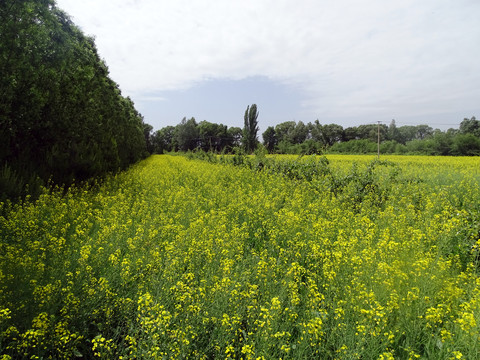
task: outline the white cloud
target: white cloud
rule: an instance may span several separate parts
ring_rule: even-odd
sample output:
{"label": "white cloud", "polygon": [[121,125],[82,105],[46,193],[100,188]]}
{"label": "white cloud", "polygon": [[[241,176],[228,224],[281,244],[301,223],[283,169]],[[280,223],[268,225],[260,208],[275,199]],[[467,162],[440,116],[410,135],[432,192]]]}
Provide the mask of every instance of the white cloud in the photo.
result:
{"label": "white cloud", "polygon": [[167,98],[166,98],[162,96],[142,95],[140,95],[136,97],[136,100],[146,102],[160,102],[167,101]]}
{"label": "white cloud", "polygon": [[480,70],[479,56],[480,30],[476,17],[480,12],[480,3],[475,0],[370,0],[366,1],[344,0],[333,1],[321,0],[179,0],[173,1],[135,0],[59,0],[57,5],[72,15],[74,20],[86,33],[95,35],[100,54],[105,58],[113,77],[127,94],[151,93],[155,91],[189,87],[208,78],[242,79],[250,76],[261,75],[305,89],[308,95],[303,105],[320,116],[346,116],[353,114],[383,117],[385,113],[423,113],[449,111],[456,107],[478,109]]}

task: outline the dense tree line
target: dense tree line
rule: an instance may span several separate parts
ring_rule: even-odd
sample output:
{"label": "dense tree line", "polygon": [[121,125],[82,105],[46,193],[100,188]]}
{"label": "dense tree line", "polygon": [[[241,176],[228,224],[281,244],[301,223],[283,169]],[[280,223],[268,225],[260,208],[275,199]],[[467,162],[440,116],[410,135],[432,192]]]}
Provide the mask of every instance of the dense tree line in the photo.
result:
{"label": "dense tree line", "polygon": [[459,129],[449,129],[445,131],[434,129],[427,125],[405,126],[397,127],[393,119],[388,126],[384,124],[371,124],[345,128],[336,124],[329,124],[323,125],[317,120],[313,123],[307,123],[291,121],[268,127],[263,134],[263,143],[270,153],[319,153],[323,152],[358,153],[372,153],[377,152],[378,141],[380,140],[380,152],[385,153],[395,153],[400,154],[405,153],[435,155],[480,155],[480,122],[473,116],[471,119],[465,118],[461,123]]}
{"label": "dense tree line", "polygon": [[[384,124],[371,124],[345,128],[336,124],[322,124],[317,120],[312,123],[289,121],[268,127],[262,134],[263,144],[269,153],[288,154],[309,154],[329,152],[348,153],[376,153],[379,139],[381,153],[440,155],[480,155],[480,121],[474,117],[463,119],[458,129],[438,130],[426,125],[408,125],[397,127],[394,119],[388,126]],[[249,107],[245,114],[245,126],[243,130],[237,127],[228,128],[222,124],[218,125],[203,121],[198,124],[193,117],[189,120],[184,119],[176,126],[168,126],[159,130],[152,135],[152,151],[159,153],[174,151],[185,151],[199,149],[206,151],[230,152],[236,147],[244,149],[248,153],[254,150],[259,143],[255,134],[251,144],[247,138],[248,132]]]}
{"label": "dense tree line", "polygon": [[270,152],[287,153],[310,152],[318,152],[328,150],[343,149],[345,143],[359,144],[372,143],[377,144],[379,137],[381,142],[392,141],[405,145],[409,141],[416,139],[421,140],[434,133],[433,129],[426,125],[396,127],[394,119],[389,126],[382,124],[371,124],[345,128],[336,124],[322,124],[317,120],[313,123],[304,124],[302,121],[297,122],[293,121],[281,123],[273,127],[269,127],[263,134],[264,144]]}
{"label": "dense tree line", "polygon": [[285,153],[319,153],[324,151],[346,153],[372,153],[377,152],[378,141],[380,141],[380,152],[383,153],[439,155],[480,155],[480,122],[473,117],[469,119],[465,118],[460,124],[459,129],[449,129],[445,131],[434,129],[427,125],[405,126],[397,127],[393,119],[388,126],[384,124],[371,124],[345,128],[336,124],[321,125],[318,120],[313,123],[291,122],[281,123],[274,127],[269,127],[263,134],[264,144],[270,152]]}
{"label": "dense tree line", "polygon": [[84,35],[65,12],[57,8],[53,0],[0,1],[0,4],[0,149],[0,199],[18,191],[20,187],[34,179],[51,180],[56,183],[67,184],[74,180],[81,180],[126,167],[146,155],[145,133],[150,133],[130,98],[122,96],[119,86],[110,78],[107,66],[99,56],[93,38]]}
{"label": "dense tree line", "polygon": [[247,153],[253,152],[259,144],[257,135],[258,131],[258,115],[257,104],[253,104],[247,107],[244,117],[244,125],[243,129],[239,127],[231,127],[221,124],[212,123],[205,120],[198,123],[194,117],[187,119],[185,116],[177,126],[167,126],[150,134],[147,146],[151,151],[149,152],[161,154],[166,152],[179,151],[188,151],[199,150],[217,152],[232,152],[241,149]]}
{"label": "dense tree line", "polygon": [[167,126],[153,133],[151,137],[151,147],[155,153],[160,153],[175,151],[191,151],[197,149],[207,151],[221,152],[224,151],[229,152],[242,145],[242,129],[238,127],[231,127],[229,128],[225,125],[212,123],[204,120],[199,123],[193,117],[190,119],[183,118],[177,126]]}

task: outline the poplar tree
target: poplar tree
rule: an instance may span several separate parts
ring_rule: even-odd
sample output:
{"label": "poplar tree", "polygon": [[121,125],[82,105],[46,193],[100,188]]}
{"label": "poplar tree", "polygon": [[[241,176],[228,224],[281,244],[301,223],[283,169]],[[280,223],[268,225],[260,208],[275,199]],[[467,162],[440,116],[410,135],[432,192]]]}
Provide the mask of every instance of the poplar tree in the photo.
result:
{"label": "poplar tree", "polygon": [[[119,86],[109,76],[108,68],[97,52],[94,39],[83,34],[66,13],[56,7],[54,0],[1,0],[0,8],[0,169],[0,198],[12,198],[22,194],[26,184],[32,189],[32,178],[66,185],[127,167],[146,155],[143,117],[139,114],[130,98],[122,96]],[[10,184],[18,184],[14,189]]]}
{"label": "poplar tree", "polygon": [[253,152],[256,149],[258,140],[257,139],[257,134],[259,129],[258,126],[258,117],[259,113],[258,113],[256,104],[252,104],[251,106],[247,106],[244,117],[244,122],[243,137],[242,142],[246,152],[249,153]]}

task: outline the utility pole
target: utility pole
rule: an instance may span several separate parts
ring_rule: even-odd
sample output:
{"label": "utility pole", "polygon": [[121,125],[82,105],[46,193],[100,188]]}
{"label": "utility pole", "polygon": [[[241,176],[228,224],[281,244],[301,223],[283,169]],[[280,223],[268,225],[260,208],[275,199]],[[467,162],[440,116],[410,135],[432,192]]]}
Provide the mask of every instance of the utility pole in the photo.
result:
{"label": "utility pole", "polygon": [[377,124],[377,157],[379,160],[380,154],[380,125],[381,121],[378,121]]}

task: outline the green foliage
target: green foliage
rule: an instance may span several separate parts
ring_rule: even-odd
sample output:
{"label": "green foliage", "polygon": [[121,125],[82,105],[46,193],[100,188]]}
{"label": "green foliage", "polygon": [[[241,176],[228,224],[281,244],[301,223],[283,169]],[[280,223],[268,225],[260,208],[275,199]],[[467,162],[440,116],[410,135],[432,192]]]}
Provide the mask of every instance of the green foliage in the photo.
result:
{"label": "green foliage", "polygon": [[228,130],[228,135],[232,140],[232,149],[225,149],[229,151],[235,148],[236,147],[240,147],[241,145],[243,133],[243,130],[239,127],[230,127]]}
{"label": "green foliage", "polygon": [[231,157],[222,158],[225,162],[225,159],[227,163],[231,163],[236,166],[243,166],[247,165],[250,166],[250,163],[251,164],[243,147],[235,147],[233,150],[233,156]]}
{"label": "green foliage", "polygon": [[459,134],[454,137],[452,146],[451,151],[453,155],[477,156],[480,155],[480,137],[476,136],[472,133],[468,133],[466,134]]}
{"label": "green foliage", "polygon": [[0,3],[0,70],[2,74],[0,81],[0,132],[2,140],[0,147],[0,165],[7,165],[24,179],[40,177],[44,182],[51,178],[55,183],[69,183],[126,167],[144,157],[147,149],[142,116],[137,112],[131,99],[122,97],[117,84],[109,78],[107,65],[99,58],[93,39],[84,35],[72,22],[67,15],[56,7],[53,1],[16,1]]}
{"label": "green foliage", "polygon": [[423,154],[430,155],[434,152],[434,143],[431,139],[427,140],[416,139],[406,143],[406,147],[408,154],[421,155]]}
{"label": "green foliage", "polygon": [[34,198],[37,198],[42,192],[43,181],[35,175],[33,175],[29,178],[25,178],[7,164],[4,164],[2,168],[0,168],[0,203],[10,199],[12,200],[23,199],[30,195]]}
{"label": "green foliage", "polygon": [[472,119],[464,118],[464,120],[460,123],[459,132],[462,134],[472,134],[478,137],[480,137],[480,121],[478,120],[474,117],[470,118]]}
{"label": "green foliage", "polygon": [[168,126],[156,131],[152,136],[153,152],[157,154],[162,154],[165,152],[170,152],[174,150],[177,146],[175,139],[175,134],[176,128],[173,126]]}
{"label": "green foliage", "polygon": [[380,145],[380,153],[383,154],[400,154],[405,153],[406,149],[404,145],[401,144],[394,140],[389,140],[382,142]]}
{"label": "green foliage", "polygon": [[378,134],[380,131],[380,141],[384,141],[387,137],[388,129],[385,124],[380,124],[380,126],[377,124],[371,124],[367,125],[362,125],[355,127],[345,129],[345,141],[352,140],[369,140],[373,142],[378,142]]}
{"label": "green foliage", "polygon": [[335,153],[361,154],[376,153],[378,149],[377,150],[378,144],[372,140],[364,139],[359,140],[352,140],[344,142],[340,142],[336,143],[328,149],[330,152]]}
{"label": "green foliage", "polygon": [[222,124],[217,124],[208,122],[204,120],[198,124],[200,148],[205,151],[211,151],[220,152],[224,150],[230,150],[234,145],[234,139],[232,135],[228,132],[228,127]]}
{"label": "green foliage", "polygon": [[184,117],[180,123],[176,126],[174,135],[175,141],[180,151],[187,151],[196,149],[198,147],[199,139],[199,131],[197,127],[197,123],[194,117],[188,120]]}
{"label": "green foliage", "polygon": [[335,124],[330,124],[322,125],[317,119],[314,124],[310,127],[312,128],[311,133],[312,139],[328,147],[334,145],[334,144],[343,140],[345,136],[345,132],[342,126]]}
{"label": "green foliage", "polygon": [[315,155],[313,154],[320,155],[326,150],[326,146],[322,145],[322,143],[313,140],[313,139],[309,139],[299,144],[291,144],[284,142],[280,143],[278,147],[277,153],[282,154],[310,155]]}
{"label": "green foliage", "polygon": [[[477,155],[475,135],[477,120],[473,118],[462,121],[461,130],[450,129],[446,131],[434,130],[427,125],[405,126],[397,127],[393,119],[389,126],[372,124],[343,129],[341,125],[331,124],[323,125],[317,120],[313,123],[304,124],[303,122],[288,121],[267,128],[263,134],[263,144],[270,154],[289,154],[304,155],[330,153],[361,154],[378,153],[378,132],[380,132],[380,154],[389,154],[458,155]],[[237,127],[228,128],[224,126],[203,121],[192,130],[192,135],[188,138],[197,137],[189,150],[200,148],[205,151],[226,152],[233,152],[234,148],[242,144],[245,150],[245,132]],[[160,153],[180,149],[171,134],[173,128],[176,132],[185,125],[181,123],[175,127],[167,127],[158,131],[152,140],[155,144],[155,152]]]}
{"label": "green foliage", "polygon": [[146,146],[146,151],[150,154],[152,154],[154,151],[153,134],[153,126],[149,125],[151,124],[143,123],[143,130]]}
{"label": "green foliage", "polygon": [[402,177],[400,168],[393,162],[375,159],[369,163],[364,170],[360,170],[357,164],[353,163],[351,170],[345,175],[341,176],[331,173],[331,180],[330,189],[347,207],[351,207],[355,211],[359,211],[366,201],[373,206],[382,209],[387,201],[393,188],[405,182],[415,182],[417,179]]}
{"label": "green foliage", "polygon": [[224,163],[281,176],[290,180],[308,181],[314,188],[320,186],[328,189],[348,207],[352,206],[356,210],[366,198],[380,208],[388,196],[391,187],[401,182],[415,182],[413,178],[407,179],[401,176],[399,167],[392,162],[375,159],[361,172],[355,162],[347,174],[338,174],[330,168],[328,159],[324,156],[300,156],[293,159],[277,157],[268,157],[266,147],[260,146],[255,152],[253,156],[248,156],[239,148],[234,156],[217,157],[213,154],[200,151],[186,153],[187,158],[203,160],[212,163]]}
{"label": "green foliage", "polygon": [[442,156],[452,155],[452,147],[454,136],[456,136],[451,133],[447,132],[436,131],[432,137],[433,145],[433,155],[444,155]]}
{"label": "green foliage", "polygon": [[242,142],[246,152],[250,153],[256,149],[258,141],[257,139],[258,125],[258,117],[259,113],[257,110],[257,104],[252,104],[251,106],[247,106],[244,116],[244,124]]}
{"label": "green foliage", "polygon": [[213,151],[218,153],[225,152],[232,152],[234,148],[240,146],[242,135],[242,130],[237,127],[233,127],[229,128],[222,124],[211,123],[205,120],[197,123],[195,118],[188,119],[184,118],[177,126],[167,126],[157,131],[151,136],[152,152],[159,154],[166,152],[177,151],[196,151],[201,150],[205,152]]}
{"label": "green foliage", "polygon": [[263,141],[263,143],[267,150],[271,153],[273,152],[278,142],[277,134],[275,128],[271,126],[270,125],[262,135]]}
{"label": "green foliage", "polygon": [[276,137],[278,142],[285,142],[290,144],[294,144],[293,138],[293,134],[295,130],[296,125],[296,121],[288,121],[276,125],[274,129]]}

